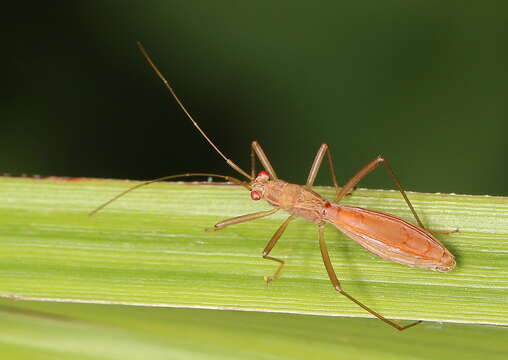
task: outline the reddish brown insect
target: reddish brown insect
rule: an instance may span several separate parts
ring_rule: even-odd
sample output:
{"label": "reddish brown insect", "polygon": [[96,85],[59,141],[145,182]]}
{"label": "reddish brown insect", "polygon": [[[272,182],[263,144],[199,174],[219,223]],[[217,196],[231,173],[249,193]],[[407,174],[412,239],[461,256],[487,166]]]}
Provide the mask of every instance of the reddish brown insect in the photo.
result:
{"label": "reddish brown insect", "polygon": [[[277,278],[284,265],[283,260],[269,256],[271,251],[284,232],[290,222],[297,217],[301,217],[317,225],[321,253],[326,270],[334,289],[376,317],[398,330],[403,330],[418,324],[420,321],[401,326],[385,318],[356,299],[343,290],[332,265],[324,238],[324,226],[327,221],[370,252],[385,259],[406,265],[441,271],[451,271],[455,266],[454,257],[439,240],[434,237],[424,227],[400,183],[386,160],[381,155],[366,165],[340,189],[338,185],[328,144],[321,144],[314,160],[305,186],[288,183],[279,179],[270,162],[258,142],[253,141],[251,145],[251,175],[247,173],[224,155],[208,137],[189,113],[168,82],[155,65],[142,46],[137,44],[150,65],[196,128],[209,143],[232,168],[247,178],[250,182],[244,182],[236,178],[217,174],[201,173],[192,173],[169,176],[139,184],[118,195],[95,210],[91,214],[95,213],[113,201],[136,188],[155,182],[179,177],[194,176],[214,176],[234,182],[248,189],[252,200],[265,199],[274,209],[235,217],[218,222],[211,230],[220,230],[231,225],[250,221],[271,215],[282,209],[291,214],[278,229],[263,250],[262,257],[280,263],[272,277],[265,276],[265,281],[269,282]],[[390,177],[402,195],[415,218],[418,227],[398,217],[385,213],[364,208],[337,204],[367,175],[379,165],[383,164]],[[334,204],[311,190],[316,176],[326,154],[336,193]],[[255,177],[255,168],[256,156],[266,170],[260,171]]]}

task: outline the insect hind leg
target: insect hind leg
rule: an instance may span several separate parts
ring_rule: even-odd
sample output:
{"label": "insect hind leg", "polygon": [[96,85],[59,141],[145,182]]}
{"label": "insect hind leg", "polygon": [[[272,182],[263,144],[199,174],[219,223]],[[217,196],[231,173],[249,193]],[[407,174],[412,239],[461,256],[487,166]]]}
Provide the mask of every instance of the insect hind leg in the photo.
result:
{"label": "insect hind leg", "polygon": [[417,321],[404,326],[401,326],[383,316],[375,311],[371,309],[355,298],[353,297],[343,290],[338,279],[332,264],[330,258],[324,237],[324,223],[318,224],[318,228],[320,248],[324,264],[330,280],[333,286],[336,291],[350,300],[368,312],[373,315],[387,324],[400,331],[407,329],[416,325],[423,321]]}
{"label": "insect hind leg", "polygon": [[425,229],[425,227],[421,221],[408,197],[407,196],[404,189],[393,171],[387,160],[383,156],[379,156],[373,160],[366,165],[348,181],[337,195],[336,202],[338,202],[346,195],[355,188],[356,185],[366,176],[372,171],[382,164],[393,182],[403,197],[410,210],[419,226],[423,229]]}

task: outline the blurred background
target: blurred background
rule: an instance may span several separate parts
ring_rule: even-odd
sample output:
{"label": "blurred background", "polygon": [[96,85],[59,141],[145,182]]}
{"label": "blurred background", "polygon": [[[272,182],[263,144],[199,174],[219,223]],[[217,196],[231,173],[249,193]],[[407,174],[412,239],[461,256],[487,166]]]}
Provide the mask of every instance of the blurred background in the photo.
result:
{"label": "blurred background", "polygon": [[[249,2],[221,1],[88,1],[18,4],[3,9],[2,80],[0,103],[0,174],[145,179],[184,172],[203,171],[236,175],[207,145],[163,88],[136,47],[136,41],[142,42],[200,124],[225,154],[249,172],[249,142],[259,140],[281,178],[303,184],[320,143],[329,142],[341,184],[379,153],[388,159],[408,191],[508,195],[508,120],[508,44],[508,2],[372,1],[356,2],[261,1]],[[361,187],[394,188],[381,170],[361,183]],[[327,168],[317,179],[317,184],[331,184]]]}

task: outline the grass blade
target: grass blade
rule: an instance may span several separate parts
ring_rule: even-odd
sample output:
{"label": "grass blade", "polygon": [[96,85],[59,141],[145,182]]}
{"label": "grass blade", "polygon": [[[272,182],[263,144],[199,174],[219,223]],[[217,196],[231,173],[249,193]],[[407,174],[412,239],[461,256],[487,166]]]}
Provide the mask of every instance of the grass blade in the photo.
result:
{"label": "grass blade", "polygon": [[396,332],[377,319],[334,318],[323,316],[310,316],[291,314],[144,307],[16,301],[0,300],[0,354],[7,359],[71,359],[75,360],[138,359],[289,359],[293,360],[316,359],[415,359],[449,359],[476,360],[480,358],[505,360],[508,349],[506,341],[508,328],[486,325],[424,323],[413,329],[403,332]]}
{"label": "grass blade", "polygon": [[[333,291],[320,258],[315,225],[295,220],[272,253],[288,262],[280,279],[268,285],[261,279],[274,271],[274,264],[261,258],[261,250],[285,216],[281,214],[211,233],[202,231],[221,219],[266,209],[266,204],[250,201],[245,189],[233,185],[166,183],[155,184],[128,195],[93,217],[86,215],[103,202],[138,182],[89,179],[37,179],[0,177],[0,296],[25,299],[239,310],[362,317],[370,317],[367,313]],[[436,230],[461,229],[457,235],[438,236],[455,255],[458,262],[457,269],[447,274],[411,268],[385,261],[371,255],[333,228],[328,226],[326,235],[334,264],[345,290],[388,318],[508,325],[508,199],[500,197],[408,193],[425,224]],[[410,214],[398,192],[358,189],[345,203],[381,210],[410,219]],[[332,198],[333,188],[316,188],[319,193]]]}

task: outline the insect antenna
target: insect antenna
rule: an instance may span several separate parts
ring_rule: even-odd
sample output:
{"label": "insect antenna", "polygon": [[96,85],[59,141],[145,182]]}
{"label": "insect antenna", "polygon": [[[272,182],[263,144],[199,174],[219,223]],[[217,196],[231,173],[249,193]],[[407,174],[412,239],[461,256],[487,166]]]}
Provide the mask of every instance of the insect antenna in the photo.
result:
{"label": "insect antenna", "polygon": [[206,134],[190,114],[189,112],[177,95],[167,80],[157,67],[140,42],[138,42],[137,45],[143,55],[156,74],[160,79],[175,100],[188,118],[206,140],[227,163],[231,167],[239,173],[247,178],[252,181],[253,180],[252,176],[248,174],[237,165],[233,161],[226,157]]}
{"label": "insect antenna", "polygon": [[154,183],[176,178],[181,177],[203,176],[216,177],[221,178],[235,183],[244,187],[248,190],[250,190],[249,184],[238,179],[234,177],[224,175],[208,173],[184,173],[186,174],[181,174],[166,176],[159,178],[143,182],[135,185],[122,192],[104,203],[89,213],[89,216],[92,216],[113,202],[122,197],[128,193],[140,187]]}

